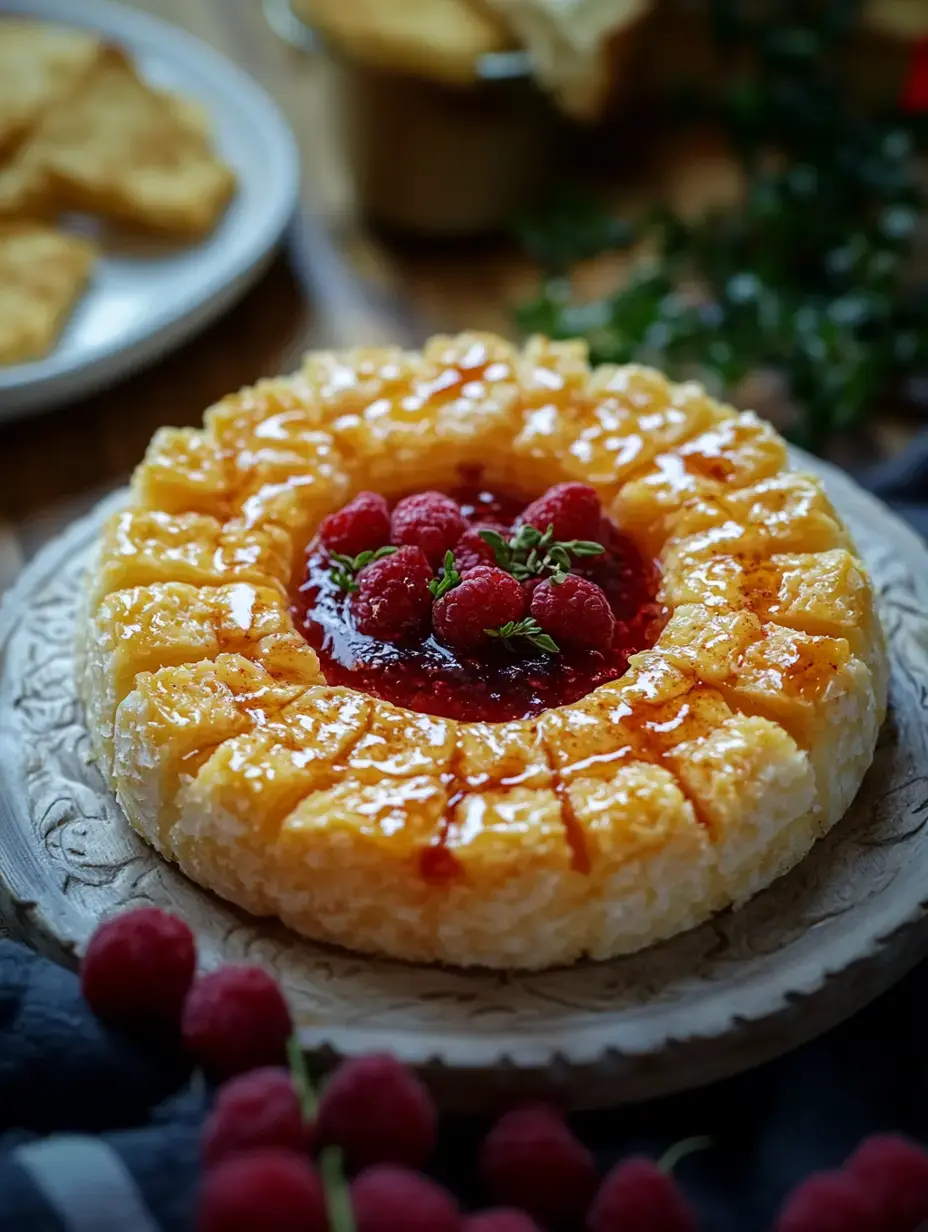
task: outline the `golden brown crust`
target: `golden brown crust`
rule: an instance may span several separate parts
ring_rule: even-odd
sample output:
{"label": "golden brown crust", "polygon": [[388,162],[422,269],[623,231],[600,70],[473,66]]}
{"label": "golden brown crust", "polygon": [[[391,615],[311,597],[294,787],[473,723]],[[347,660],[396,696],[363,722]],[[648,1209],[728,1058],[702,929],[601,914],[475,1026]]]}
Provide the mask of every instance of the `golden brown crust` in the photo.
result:
{"label": "golden brown crust", "polygon": [[[767,425],[639,366],[590,370],[581,344],[534,341],[522,353],[490,335],[434,339],[420,355],[389,349],[309,356],[300,373],[228,397],[208,411],[203,430],[167,429],[157,435],[133,482],[133,505],[107,525],[90,579],[81,650],[81,690],[101,764],[135,828],[198,881],[256,913],[276,915],[311,937],[412,960],[531,968],[627,952],[694,925],[727,904],[741,902],[792,866],[844,812],[869,763],[885,705],[886,657],[871,584],[840,520],[816,480],[787,471],[784,445]],[[319,519],[362,486],[391,491],[452,482],[459,462],[482,462],[488,480],[535,488],[568,477],[590,481],[644,550],[657,553],[670,620],[654,648],[634,657],[627,675],[575,703],[518,723],[465,723],[418,714],[324,682],[315,656],[294,632],[285,596],[298,556]]]}

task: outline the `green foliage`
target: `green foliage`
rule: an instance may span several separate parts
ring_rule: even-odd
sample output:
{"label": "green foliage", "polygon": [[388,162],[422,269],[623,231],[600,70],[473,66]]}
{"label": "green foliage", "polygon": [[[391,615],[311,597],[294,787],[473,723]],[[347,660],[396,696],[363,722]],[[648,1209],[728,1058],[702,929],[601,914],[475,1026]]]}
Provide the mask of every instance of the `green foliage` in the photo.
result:
{"label": "green foliage", "polygon": [[544,211],[520,232],[530,237],[530,250],[545,257],[546,279],[537,298],[517,311],[520,329],[560,338],[585,337],[595,362],[647,361],[677,377],[698,375],[717,391],[732,390],[748,372],[770,367],[783,371],[800,418],[793,437],[805,447],[820,451],[833,433],[860,422],[874,402],[928,364],[928,336],[921,325],[923,296],[906,289],[902,278],[926,200],[915,176],[913,129],[903,115],[868,115],[851,99],[841,53],[860,6],[852,0],[772,0],[758,5],[714,0],[710,15],[720,64],[748,63],[718,99],[701,98],[691,89],[680,92],[686,116],[716,117],[748,176],[748,192],[742,205],[690,222],[659,205],[633,227],[655,255],[637,266],[627,284],[602,300],[574,304],[563,276],[569,259],[610,248],[606,210],[597,219],[587,203],[574,215],[572,232],[562,197],[552,215]]}

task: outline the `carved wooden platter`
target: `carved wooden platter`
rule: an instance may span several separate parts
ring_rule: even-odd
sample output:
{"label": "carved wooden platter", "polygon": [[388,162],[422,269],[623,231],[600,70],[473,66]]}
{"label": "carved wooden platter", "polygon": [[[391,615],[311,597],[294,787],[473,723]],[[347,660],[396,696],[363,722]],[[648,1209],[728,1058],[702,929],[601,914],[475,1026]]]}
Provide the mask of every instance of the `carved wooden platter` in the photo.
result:
{"label": "carved wooden platter", "polygon": [[387,1048],[422,1068],[448,1106],[473,1109],[544,1087],[580,1108],[643,1099],[704,1083],[764,1061],[834,1025],[883,991],[928,951],[928,551],[920,539],[842,473],[803,456],[802,465],[820,472],[877,582],[892,659],[891,707],[872,769],[848,815],[799,867],[744,906],[669,942],[623,959],[537,974],[470,973],[373,960],[305,942],[280,926],[248,917],[194,885],[134,836],[93,765],[73,682],[73,633],[81,573],[100,523],[121,498],[118,494],[47,547],[23,573],[0,610],[0,907],[14,933],[63,962],[72,962],[101,917],[132,905],[156,902],[186,917],[198,933],[203,966],[225,961],[258,961],[277,973],[287,990],[304,1043],[322,1056]]}

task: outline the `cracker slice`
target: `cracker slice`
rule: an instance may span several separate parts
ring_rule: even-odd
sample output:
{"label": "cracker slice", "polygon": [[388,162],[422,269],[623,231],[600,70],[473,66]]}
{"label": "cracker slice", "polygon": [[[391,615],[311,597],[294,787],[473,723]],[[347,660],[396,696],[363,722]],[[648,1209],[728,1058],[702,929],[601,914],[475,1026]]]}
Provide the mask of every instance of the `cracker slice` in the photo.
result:
{"label": "cracker slice", "polygon": [[102,43],[93,34],[48,23],[5,19],[0,21],[0,150],[21,140],[53,101],[70,91],[90,70],[102,53]]}
{"label": "cracker slice", "polygon": [[224,210],[236,183],[231,169],[212,152],[202,119],[193,124],[188,111],[141,81],[126,56],[116,48],[107,48],[95,70],[66,101],[48,111],[23,158],[35,159],[48,174],[56,203],[66,209],[83,210],[128,223],[184,235],[200,235],[210,230]]}
{"label": "cracker slice", "polygon": [[91,241],[36,222],[0,222],[0,364],[10,364],[38,358],[49,351],[88,279],[97,254],[97,248]]}

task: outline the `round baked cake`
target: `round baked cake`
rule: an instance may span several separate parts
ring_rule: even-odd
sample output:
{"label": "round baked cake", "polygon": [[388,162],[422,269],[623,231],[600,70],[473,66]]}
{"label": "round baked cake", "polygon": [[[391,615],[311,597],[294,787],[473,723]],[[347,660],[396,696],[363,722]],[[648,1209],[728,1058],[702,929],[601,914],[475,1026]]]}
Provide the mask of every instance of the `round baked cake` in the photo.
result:
{"label": "round baked cake", "polygon": [[740,904],[796,864],[847,809],[871,761],[886,703],[887,662],[872,586],[843,524],[816,479],[790,470],[784,443],[768,423],[641,366],[590,368],[583,344],[534,339],[522,351],[492,335],[433,338],[420,354],[381,348],[309,355],[299,373],[240,391],[207,410],[203,429],[161,429],[134,476],[129,504],[106,524],[88,579],[79,640],[79,687],[98,764],[135,830],[195,881],[257,915],[277,917],[310,938],[401,960],[534,969],[630,952],[694,926],[726,906]]}

